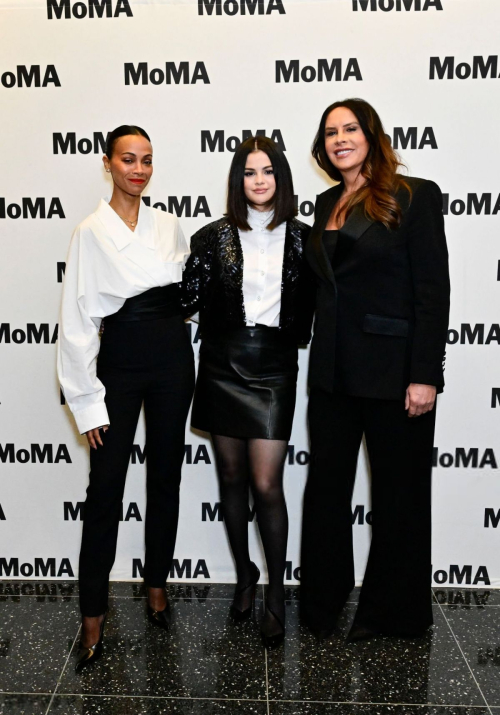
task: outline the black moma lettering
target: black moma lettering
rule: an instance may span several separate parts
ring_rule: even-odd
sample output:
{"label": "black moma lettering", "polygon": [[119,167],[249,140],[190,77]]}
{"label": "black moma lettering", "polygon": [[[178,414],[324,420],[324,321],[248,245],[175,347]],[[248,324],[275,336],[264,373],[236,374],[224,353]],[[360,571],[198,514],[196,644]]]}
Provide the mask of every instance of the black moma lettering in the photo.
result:
{"label": "black moma lettering", "polygon": [[486,508],[484,516],[484,527],[488,529],[491,525],[492,528],[497,528],[500,522],[500,508],[496,511],[492,508]]}
{"label": "black moma lettering", "polygon": [[66,264],[65,262],[57,262],[57,281],[58,283],[62,283],[65,272]]}
{"label": "black moma lettering", "polygon": [[204,62],[196,62],[191,73],[189,62],[181,62],[177,65],[175,62],[165,62],[165,69],[155,68],[149,71],[147,62],[139,62],[136,68],[133,63],[124,63],[125,85],[146,85],[150,82],[155,85],[164,84],[195,84],[200,81],[206,84],[210,84],[209,78]]}
{"label": "black moma lettering", "polygon": [[24,218],[22,219],[32,218],[49,219],[56,215],[60,218],[66,218],[59,198],[52,198],[47,209],[46,200],[40,197],[33,199],[27,197],[21,198],[21,205],[13,203],[7,205],[5,197],[0,197],[0,219],[10,218],[15,219]]}
{"label": "black moma lettering", "polygon": [[92,139],[86,138],[77,139],[75,132],[69,132],[64,135],[59,132],[53,132],[53,154],[74,154],[79,153],[84,154],[88,154],[92,152],[95,154],[100,154],[105,153],[105,148],[107,137],[109,133],[105,135],[101,132],[94,132]]}
{"label": "black moma lettering", "polygon": [[225,14],[231,16],[238,14],[244,15],[248,14],[269,15],[274,12],[281,14],[285,14],[285,9],[283,4],[283,0],[198,0],[198,15],[220,15]]}
{"label": "black moma lettering", "polygon": [[491,55],[486,58],[479,56],[473,56],[472,63],[462,62],[455,64],[455,57],[451,56],[447,56],[442,59],[438,57],[430,57],[430,64],[429,77],[431,80],[438,79],[467,79],[472,76],[473,79],[484,78],[498,78],[498,56]]}
{"label": "black moma lettering", "polygon": [[115,0],[114,9],[112,0],[92,0],[73,2],[70,0],[47,0],[47,16],[49,20],[56,19],[82,19],[88,16],[90,18],[107,18],[118,17],[123,14],[128,17],[133,17],[132,11],[130,5],[129,0]]}
{"label": "black moma lettering", "polygon": [[442,0],[352,0],[353,4],[353,11],[365,11],[369,10],[374,11],[379,10],[386,12],[394,10],[399,11],[408,11],[412,10],[419,11],[426,11],[430,9],[434,9],[439,11],[443,11]]}
{"label": "black moma lettering", "polygon": [[496,408],[499,404],[500,406],[500,388],[492,388],[491,404],[491,408]]}
{"label": "black moma lettering", "polygon": [[275,66],[275,81],[279,83],[283,82],[287,83],[292,82],[296,83],[302,81],[306,82],[319,81],[346,81],[351,77],[361,82],[362,77],[358,62],[356,58],[350,58],[347,62],[344,72],[342,72],[342,59],[336,58],[331,60],[323,59],[317,60],[317,66],[305,66],[301,70],[299,60],[291,60],[288,62],[281,60],[277,60]]}
{"label": "black moma lettering", "polygon": [[[242,132],[241,140],[239,136],[229,136],[226,138],[224,130],[217,130],[212,133],[210,130],[201,130],[201,149],[202,153],[208,152],[223,152],[226,150],[232,152],[236,151],[241,142],[252,136],[267,136],[266,130],[258,129],[254,132],[245,128]],[[270,138],[277,143],[282,150],[286,152],[286,148],[281,131],[277,129],[273,129],[270,134]]]}
{"label": "black moma lettering", "polygon": [[0,80],[1,84],[6,88],[12,88],[16,86],[20,87],[36,87],[34,88],[46,87],[50,84],[60,88],[61,84],[54,65],[47,65],[42,77],[42,69],[40,65],[34,65],[28,66],[19,64],[16,68],[16,73],[10,72],[5,72],[1,75]]}
{"label": "black moma lettering", "polygon": [[395,149],[399,149],[400,148],[404,150],[410,147],[410,149],[423,149],[428,146],[433,149],[437,149],[438,147],[433,128],[431,127],[424,127],[419,140],[419,132],[417,127],[410,127],[405,130],[403,127],[395,127],[393,133],[392,143]]}

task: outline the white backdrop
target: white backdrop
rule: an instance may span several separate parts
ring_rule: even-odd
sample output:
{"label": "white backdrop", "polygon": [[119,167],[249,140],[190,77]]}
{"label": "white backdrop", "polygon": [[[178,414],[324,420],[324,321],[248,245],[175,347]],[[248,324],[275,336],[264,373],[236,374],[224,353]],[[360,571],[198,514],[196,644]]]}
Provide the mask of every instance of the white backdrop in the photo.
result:
{"label": "white backdrop", "polygon": [[[372,102],[413,175],[434,179],[443,188],[452,277],[452,305],[444,396],[439,397],[433,494],[434,524],[433,570],[435,583],[500,587],[498,436],[500,400],[498,300],[500,271],[498,235],[500,149],[498,141],[499,99],[498,33],[500,6],[497,0],[291,0],[172,2],[165,0],[0,0],[0,85],[2,169],[0,173],[0,331],[0,578],[76,578],[81,525],[78,503],[85,499],[88,467],[86,440],[78,435],[66,406],[62,406],[55,371],[55,346],[62,273],[71,231],[112,189],[102,167],[98,137],[121,123],[140,124],[151,134],[156,168],[147,193],[151,201],[177,210],[186,236],[223,213],[226,178],[233,151],[243,132],[261,130],[284,143],[292,169],[303,220],[310,222],[314,197],[330,184],[310,158],[310,147],[323,109],[331,102],[355,95]],[[235,580],[223,524],[216,512],[218,493],[210,443],[188,429],[174,578],[202,583]],[[285,478],[290,520],[287,583],[297,583],[302,497],[307,471],[308,443],[305,421],[307,350],[300,355],[299,397]],[[140,422],[126,489],[113,579],[139,578],[143,556],[144,466],[140,464],[145,432]],[[357,581],[362,579],[370,537],[367,467],[362,453],[353,502]],[[263,559],[254,521],[251,526],[252,554],[262,570]]]}

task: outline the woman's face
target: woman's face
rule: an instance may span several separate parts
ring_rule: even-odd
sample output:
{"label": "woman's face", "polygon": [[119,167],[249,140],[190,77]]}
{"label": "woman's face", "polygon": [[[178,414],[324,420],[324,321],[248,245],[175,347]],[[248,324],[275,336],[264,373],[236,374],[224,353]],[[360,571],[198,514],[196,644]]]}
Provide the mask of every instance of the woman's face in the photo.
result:
{"label": "woman's face", "polygon": [[111,159],[103,158],[105,169],[110,171],[115,185],[124,192],[133,196],[139,196],[147,185],[153,172],[152,155],[152,147],[150,142],[144,137],[140,135],[127,135],[120,138],[115,142]]}
{"label": "woman's face", "polygon": [[249,204],[254,208],[261,211],[269,210],[272,206],[276,190],[276,183],[273,168],[270,160],[266,153],[259,150],[250,153],[247,157],[244,174],[244,193]]}
{"label": "woman's face", "polygon": [[346,107],[338,107],[330,112],[327,118],[325,126],[325,147],[327,155],[334,166],[342,173],[356,174],[360,173],[370,148],[369,144],[354,113]]}

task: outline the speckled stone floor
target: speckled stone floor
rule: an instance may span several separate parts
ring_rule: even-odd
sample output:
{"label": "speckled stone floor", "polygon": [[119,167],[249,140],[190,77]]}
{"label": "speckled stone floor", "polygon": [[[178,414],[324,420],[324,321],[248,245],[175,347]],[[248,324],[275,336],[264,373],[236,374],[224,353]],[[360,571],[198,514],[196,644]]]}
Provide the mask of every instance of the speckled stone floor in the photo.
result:
{"label": "speckled stone floor", "polygon": [[[169,634],[153,627],[145,617],[145,592],[140,584],[112,583],[103,658],[78,676],[74,672],[74,660],[79,631],[78,588],[74,582],[0,581],[0,715],[419,715],[500,715],[500,591],[436,590],[432,594],[435,624],[423,640],[384,638],[348,646],[344,640],[356,607],[357,594],[354,590],[340,620],[338,632],[321,645],[299,622],[299,590],[287,589],[287,634],[283,647],[267,653],[261,645],[257,619],[236,625],[227,617],[233,586],[176,584],[169,586],[173,612],[173,626]],[[264,597],[262,587],[258,593],[257,615]]]}

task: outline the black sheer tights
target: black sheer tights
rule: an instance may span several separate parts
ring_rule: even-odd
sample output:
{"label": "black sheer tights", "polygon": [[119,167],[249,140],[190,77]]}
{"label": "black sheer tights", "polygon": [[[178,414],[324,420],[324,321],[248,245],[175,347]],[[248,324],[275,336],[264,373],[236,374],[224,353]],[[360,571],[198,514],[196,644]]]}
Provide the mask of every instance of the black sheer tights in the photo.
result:
{"label": "black sheer tights", "polygon": [[[283,471],[288,442],[279,440],[254,439],[246,440],[217,435],[212,435],[217,464],[223,513],[230,544],[236,565],[238,583],[237,588],[242,588],[253,579],[248,547],[249,485],[252,490],[259,528],[267,564],[269,583],[266,601],[283,623],[284,615],[284,576],[288,531],[288,516],[283,490]],[[249,606],[250,595],[248,591],[245,597],[249,600],[236,605],[242,611]]]}

